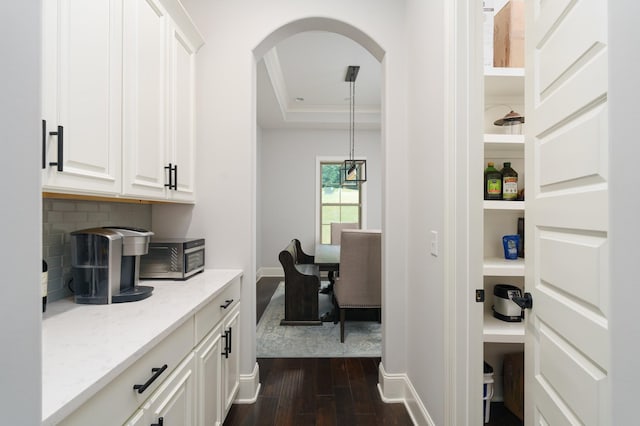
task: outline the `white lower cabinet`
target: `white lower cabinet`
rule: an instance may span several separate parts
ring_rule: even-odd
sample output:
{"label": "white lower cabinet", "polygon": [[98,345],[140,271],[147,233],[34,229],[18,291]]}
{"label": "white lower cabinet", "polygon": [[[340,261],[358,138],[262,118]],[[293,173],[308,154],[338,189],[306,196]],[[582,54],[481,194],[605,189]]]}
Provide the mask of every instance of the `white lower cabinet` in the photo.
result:
{"label": "white lower cabinet", "polygon": [[142,409],[138,410],[131,419],[124,424],[128,426],[147,425],[193,425],[196,413],[196,376],[195,372],[196,366],[195,357],[192,352],[186,358],[152,395]]}
{"label": "white lower cabinet", "polygon": [[228,346],[227,354],[223,357],[223,365],[222,372],[224,388],[223,389],[223,403],[225,417],[232,404],[239,386],[239,367],[238,340],[240,306],[238,304],[228,315],[224,323],[224,332],[227,336],[225,340]]}
{"label": "white lower cabinet", "polygon": [[60,423],[62,425],[108,425],[123,424],[128,426],[149,425],[183,426],[200,425],[221,425],[237,393],[239,384],[238,341],[240,306],[240,280],[238,277],[210,302],[200,309],[184,323],[106,385],[93,397]]}
{"label": "white lower cabinet", "polygon": [[237,335],[240,306],[237,302],[234,307],[218,325],[205,338],[195,351],[197,367],[198,399],[198,406],[197,425],[202,426],[221,425],[236,395],[239,384],[238,339],[233,337],[235,331]]}

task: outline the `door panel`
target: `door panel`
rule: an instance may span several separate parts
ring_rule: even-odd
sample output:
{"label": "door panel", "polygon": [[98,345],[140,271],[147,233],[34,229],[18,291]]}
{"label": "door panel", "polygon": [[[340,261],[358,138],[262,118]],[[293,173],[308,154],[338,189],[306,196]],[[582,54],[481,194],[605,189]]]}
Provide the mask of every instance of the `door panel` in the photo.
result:
{"label": "door panel", "polygon": [[609,347],[609,252],[607,76],[607,2],[599,0],[553,1],[532,0],[527,2],[526,67],[526,169],[528,173],[526,185],[526,267],[525,288],[533,295],[533,308],[527,316],[525,398],[525,424],[607,424],[610,418],[608,390],[610,354]]}

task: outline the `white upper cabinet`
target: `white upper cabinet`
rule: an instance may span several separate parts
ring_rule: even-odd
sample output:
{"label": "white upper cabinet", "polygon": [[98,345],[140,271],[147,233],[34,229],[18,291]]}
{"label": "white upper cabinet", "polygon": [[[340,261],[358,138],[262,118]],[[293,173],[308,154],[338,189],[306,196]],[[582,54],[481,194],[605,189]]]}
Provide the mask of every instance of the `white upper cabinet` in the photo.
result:
{"label": "white upper cabinet", "polygon": [[124,161],[123,174],[124,178],[123,193],[129,195],[156,198],[166,198],[165,183],[169,183],[164,171],[166,152],[168,119],[167,90],[167,54],[168,32],[167,14],[158,3],[152,0],[129,0],[125,5],[123,56],[124,84],[123,97],[124,103],[123,134],[124,150],[123,157]]}
{"label": "white upper cabinet", "polygon": [[43,87],[43,119],[46,124],[43,129],[43,174],[43,190],[58,191],[73,188],[75,192],[115,195],[121,191],[121,89],[122,1],[84,1],[60,0],[43,2],[43,61],[42,65]]}
{"label": "white upper cabinet", "polygon": [[[89,2],[77,0],[43,2],[43,119],[47,122],[42,139],[47,156],[43,160],[43,187],[45,191],[154,200],[188,202],[195,201],[194,185],[195,137],[195,54],[204,41],[177,0],[102,0]],[[59,165],[48,165],[58,161],[58,146],[63,146],[62,172]]]}
{"label": "white upper cabinet", "polygon": [[169,162],[174,169],[174,190],[170,192],[170,197],[175,200],[195,201],[195,71],[196,47],[178,27],[173,26],[170,31],[171,35],[170,39],[171,65],[170,71],[171,79],[169,113],[171,117],[169,121],[172,125],[169,135]]}
{"label": "white upper cabinet", "polygon": [[162,4],[153,0],[136,0],[125,2],[124,40],[124,133],[124,182],[123,191],[126,196],[183,201],[195,201],[194,176],[195,144],[194,133],[195,54],[198,47],[202,44],[201,39],[189,40],[169,16]]}

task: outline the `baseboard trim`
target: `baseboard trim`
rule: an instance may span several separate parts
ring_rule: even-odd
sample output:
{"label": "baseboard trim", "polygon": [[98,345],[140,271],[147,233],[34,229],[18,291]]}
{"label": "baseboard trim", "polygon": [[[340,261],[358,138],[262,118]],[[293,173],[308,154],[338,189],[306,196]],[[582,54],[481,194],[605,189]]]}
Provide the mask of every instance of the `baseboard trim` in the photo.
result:
{"label": "baseboard trim", "polygon": [[379,378],[378,389],[381,399],[386,403],[403,403],[415,425],[435,426],[435,424],[424,406],[411,382],[406,374],[392,374],[386,372],[382,363],[379,364]]}
{"label": "baseboard trim", "polygon": [[284,277],[284,271],[282,267],[260,267],[257,272],[256,275],[256,282],[260,280],[263,277]]}
{"label": "baseboard trim", "polygon": [[239,383],[239,390],[233,403],[240,404],[252,404],[256,402],[258,397],[261,385],[259,382],[259,366],[257,361],[251,374],[245,375],[240,374]]}

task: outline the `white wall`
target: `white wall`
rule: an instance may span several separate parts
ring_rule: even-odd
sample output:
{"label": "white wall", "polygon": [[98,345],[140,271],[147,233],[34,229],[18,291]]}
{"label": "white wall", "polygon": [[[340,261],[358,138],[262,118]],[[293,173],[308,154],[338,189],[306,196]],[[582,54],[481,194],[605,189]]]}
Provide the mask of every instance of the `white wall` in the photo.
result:
{"label": "white wall", "polygon": [[[441,41],[445,35],[445,17],[443,4],[439,2],[426,2],[418,0],[407,2],[408,29],[410,33],[408,47],[410,60],[408,80],[412,83],[408,98],[408,124],[410,182],[409,187],[409,235],[408,244],[407,315],[410,319],[407,323],[407,374],[435,424],[444,424],[445,376],[444,341],[444,249],[448,242],[448,235],[444,234],[445,184],[445,125],[446,121],[445,78],[443,65],[446,61],[444,45]],[[440,245],[440,253],[438,257],[430,255],[431,230],[437,232]]]}
{"label": "white wall", "polygon": [[[384,197],[382,202],[383,254],[384,261],[383,282],[391,284],[383,293],[384,365],[389,372],[405,372],[406,322],[406,305],[407,173],[407,144],[405,130],[407,79],[404,21],[404,1],[332,0],[313,1],[277,0],[266,2],[258,0],[227,1],[185,0],[184,4],[207,42],[199,51],[197,61],[198,95],[197,99],[198,199],[194,208],[153,208],[154,231],[160,223],[207,239],[207,264],[212,267],[236,267],[245,270],[241,295],[244,307],[241,319],[241,374],[250,374],[255,368],[255,283],[256,257],[256,60],[254,51],[260,56],[286,36],[303,30],[327,30],[339,32],[365,45],[382,63],[383,74],[386,80],[383,89],[383,114],[385,123],[382,132],[383,167],[382,172]],[[171,221],[178,214],[191,213],[187,220]],[[436,374],[442,365],[428,366]]]}
{"label": "white wall", "polygon": [[640,35],[637,19],[640,13],[640,3],[631,1],[608,1],[609,41],[609,92],[608,97],[609,117],[610,157],[609,173],[611,235],[610,239],[611,293],[610,325],[611,333],[611,407],[612,419],[610,424],[618,425],[638,423],[638,385],[640,381],[640,369],[638,359],[640,336],[640,323],[637,299],[638,285],[638,243],[640,236],[638,185],[637,160],[640,156],[640,146],[637,140],[637,105],[640,88],[637,71],[640,66],[640,52],[636,45]]}
{"label": "white wall", "polygon": [[41,2],[37,0],[3,3],[0,24],[4,34],[0,38],[0,55],[2,59],[0,86],[0,125],[2,129],[1,142],[3,163],[0,169],[0,178],[3,184],[0,218],[3,228],[3,243],[0,247],[0,284],[4,298],[0,304],[0,338],[2,342],[0,353],[0,402],[1,424],[34,425],[41,423],[41,303],[40,284],[42,263],[41,256],[41,221],[40,162],[41,155],[40,66]]}
{"label": "white wall", "polygon": [[[277,254],[294,238],[299,238],[305,253],[313,253],[316,238],[317,218],[316,196],[318,191],[316,168],[316,157],[346,158],[348,148],[348,135],[346,130],[289,130],[263,129],[262,134],[262,142],[258,148],[260,154],[258,158],[258,196],[261,201],[258,205],[258,228],[263,231],[258,233],[258,258],[262,260],[258,267],[280,267]],[[363,184],[363,190],[366,194],[366,226],[371,229],[381,229],[381,193],[380,130],[356,130],[356,158],[365,158],[367,162],[367,182]]]}

